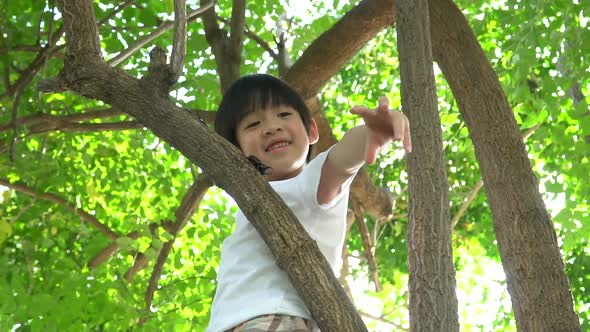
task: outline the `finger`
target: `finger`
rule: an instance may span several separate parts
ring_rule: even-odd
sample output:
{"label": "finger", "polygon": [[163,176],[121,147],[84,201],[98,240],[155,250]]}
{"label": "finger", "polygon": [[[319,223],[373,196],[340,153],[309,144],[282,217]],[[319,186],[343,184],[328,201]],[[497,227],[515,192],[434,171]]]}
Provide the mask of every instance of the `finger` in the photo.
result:
{"label": "finger", "polygon": [[405,126],[404,115],[399,112],[395,111],[394,110],[392,118],[394,131],[393,135],[393,139],[397,141],[398,141],[402,140],[404,136]]}
{"label": "finger", "polygon": [[378,106],[377,110],[381,111],[386,110],[390,109],[389,108],[390,103],[388,98],[385,96],[381,96],[378,100]]}
{"label": "finger", "polygon": [[377,153],[379,149],[379,145],[377,144],[371,143],[367,143],[367,146],[365,156],[365,163],[370,164],[368,165],[372,164],[376,161]]}
{"label": "finger", "polygon": [[404,115],[404,120],[405,126],[403,144],[404,148],[406,152],[407,153],[411,153],[412,149],[411,139],[410,130],[409,120]]}
{"label": "finger", "polygon": [[350,112],[357,115],[362,116],[366,115],[370,110],[363,106],[360,106],[359,105],[352,107],[350,110]]}

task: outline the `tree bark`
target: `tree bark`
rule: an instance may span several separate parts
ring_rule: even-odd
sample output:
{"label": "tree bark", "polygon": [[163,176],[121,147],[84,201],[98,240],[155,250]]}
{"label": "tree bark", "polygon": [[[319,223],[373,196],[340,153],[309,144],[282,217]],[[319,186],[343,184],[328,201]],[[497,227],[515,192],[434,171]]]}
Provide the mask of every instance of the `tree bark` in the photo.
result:
{"label": "tree bark", "polygon": [[400,66],[402,107],[410,122],[413,152],[408,156],[409,196],[408,235],[409,303],[410,331],[459,331],[458,307],[455,289],[455,270],[453,265],[447,177],[440,118],[438,112],[436,87],[434,77],[427,0],[397,0],[397,40]]}
{"label": "tree bark", "polygon": [[166,82],[160,83],[169,77],[169,69],[162,54],[154,52],[149,74],[141,80],[130,77],[121,70],[110,66],[101,58],[96,22],[91,0],[60,0],[59,4],[66,30],[67,50],[63,69],[57,78],[46,81],[39,85],[44,92],[70,90],[87,97],[97,99],[122,110],[134,117],[204,170],[217,185],[233,197],[244,213],[266,242],[281,268],[285,270],[322,331],[366,331],[363,321],[332,272],[328,263],[315,242],[309,236],[291,211],[271,187],[257,172],[246,158],[230,143],[212,132],[186,112],[179,108],[164,95]]}
{"label": "tree bark", "polygon": [[291,84],[301,95],[305,100],[314,97],[325,83],[338,72],[347,61],[364,45],[386,26],[394,24],[395,15],[393,0],[364,0],[351,10],[330,29],[317,38],[294,64],[285,76],[285,80]]}
{"label": "tree bark", "polygon": [[490,64],[464,16],[451,0],[429,1],[433,54],[451,87],[472,138],[492,212],[498,245],[507,280],[518,329],[524,331],[580,331],[579,321],[573,309],[573,300],[552,223],[541,196],[513,113],[496,74]]}

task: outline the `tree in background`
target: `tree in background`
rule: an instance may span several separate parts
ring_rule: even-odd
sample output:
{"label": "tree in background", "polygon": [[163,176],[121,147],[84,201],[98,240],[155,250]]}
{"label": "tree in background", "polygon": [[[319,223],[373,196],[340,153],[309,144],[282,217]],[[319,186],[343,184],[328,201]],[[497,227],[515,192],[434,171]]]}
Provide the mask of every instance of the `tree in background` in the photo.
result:
{"label": "tree in background", "polygon": [[[2,90],[3,156],[0,177],[5,189],[0,227],[1,267],[0,289],[13,297],[0,301],[1,326],[39,329],[44,327],[124,329],[141,321],[146,328],[200,329],[206,325],[221,241],[230,232],[233,210],[216,188],[204,193],[210,184],[187,159],[122,111],[129,111],[66,93],[39,95],[34,86],[43,79],[56,77],[66,56],[60,15],[51,1],[29,7],[16,3],[3,6],[2,66],[4,75]],[[223,3],[206,12],[188,11],[185,69],[171,94],[189,113],[210,123],[221,90],[240,73],[261,71],[280,73],[309,98],[322,129],[323,147],[356,121],[344,111],[353,104],[367,103],[386,92],[399,102],[398,62],[391,25],[394,20],[393,2],[364,1],[356,6],[341,3],[313,5],[318,18],[308,23],[275,1],[249,5],[240,25],[235,4]],[[545,198],[566,197],[554,220],[579,314],[587,311],[587,245],[588,189],[581,180],[588,173],[587,58],[582,51],[589,41],[583,4],[547,3],[533,10],[515,1],[496,5],[460,3],[504,88],[519,126],[532,136],[526,141],[533,167],[547,193]],[[459,281],[458,288],[478,286],[461,284],[461,271],[471,271],[478,261],[498,261],[489,207],[481,194],[478,167],[465,123],[478,149],[474,131],[485,142],[497,137],[489,125],[476,130],[468,109],[489,105],[484,94],[472,94],[473,102],[459,96],[458,88],[470,88],[469,83],[455,83],[461,72],[444,61],[469,67],[469,59],[456,59],[472,50],[452,43],[461,36],[469,37],[470,29],[446,27],[434,11],[460,13],[451,3],[430,7],[434,57],[450,83],[465,121],[460,121],[454,100],[441,75],[437,76],[444,146],[449,176],[453,239]],[[351,260],[361,260],[349,270],[357,280],[368,273],[379,290],[381,313],[368,313],[358,302],[362,313],[397,329],[407,328],[406,241],[407,176],[400,160],[388,156],[355,179],[351,205],[357,227],[351,227],[348,244]],[[105,59],[150,86],[163,81],[153,61],[148,75],[147,52],[155,43],[165,48],[174,45],[169,7],[159,2],[139,3],[127,1],[118,6],[94,4]],[[503,263],[541,241],[530,233],[497,229],[505,204],[493,209]],[[533,314],[525,311],[535,306],[526,297],[552,293],[542,287],[540,293],[510,290],[519,327]],[[494,204],[489,184],[506,181],[505,173],[526,171],[521,165],[492,176],[482,170],[492,208]],[[512,324],[510,311],[501,308],[493,322],[501,331]],[[522,248],[501,248],[511,235],[527,236]],[[540,230],[551,228],[548,218],[524,209],[531,222],[542,219]],[[168,96],[167,89],[154,88],[153,95]],[[460,322],[464,327],[477,326],[461,315]],[[508,287],[516,275],[508,272]],[[486,158],[478,152],[480,163]],[[555,268],[555,260],[546,263]]]}

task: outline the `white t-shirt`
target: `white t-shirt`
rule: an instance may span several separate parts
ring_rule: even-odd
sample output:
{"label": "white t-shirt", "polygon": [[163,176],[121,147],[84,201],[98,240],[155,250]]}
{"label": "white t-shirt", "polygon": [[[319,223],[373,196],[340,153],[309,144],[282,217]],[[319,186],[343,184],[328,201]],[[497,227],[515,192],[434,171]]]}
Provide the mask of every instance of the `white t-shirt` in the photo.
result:
{"label": "white t-shirt", "polygon": [[[223,243],[220,265],[218,271],[218,285],[212,306],[210,324],[206,332],[219,332],[227,330],[241,323],[258,316],[272,314],[286,314],[310,319],[311,315],[289,280],[287,274],[279,268],[274,257],[256,230],[239,209],[237,213],[235,230]],[[320,205],[317,201],[317,192],[322,166],[329,151],[325,151],[312,160],[298,176],[286,180],[269,182],[271,186],[282,198],[297,217],[311,237],[316,241],[321,251],[327,259],[334,273],[338,276],[341,263],[341,254],[346,231],[346,217],[350,180],[343,185],[337,197],[327,204]]]}

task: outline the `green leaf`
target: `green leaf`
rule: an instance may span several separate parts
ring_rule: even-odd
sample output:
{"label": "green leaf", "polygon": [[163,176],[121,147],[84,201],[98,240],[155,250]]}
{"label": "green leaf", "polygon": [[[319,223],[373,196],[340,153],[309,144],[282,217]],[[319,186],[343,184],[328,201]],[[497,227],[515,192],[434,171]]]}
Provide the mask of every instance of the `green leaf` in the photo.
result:
{"label": "green leaf", "polygon": [[12,233],[12,227],[8,222],[3,219],[0,219],[0,247]]}
{"label": "green leaf", "polygon": [[133,245],[135,242],[135,240],[129,237],[123,236],[118,238],[115,241],[120,248],[123,249],[130,249]]}

